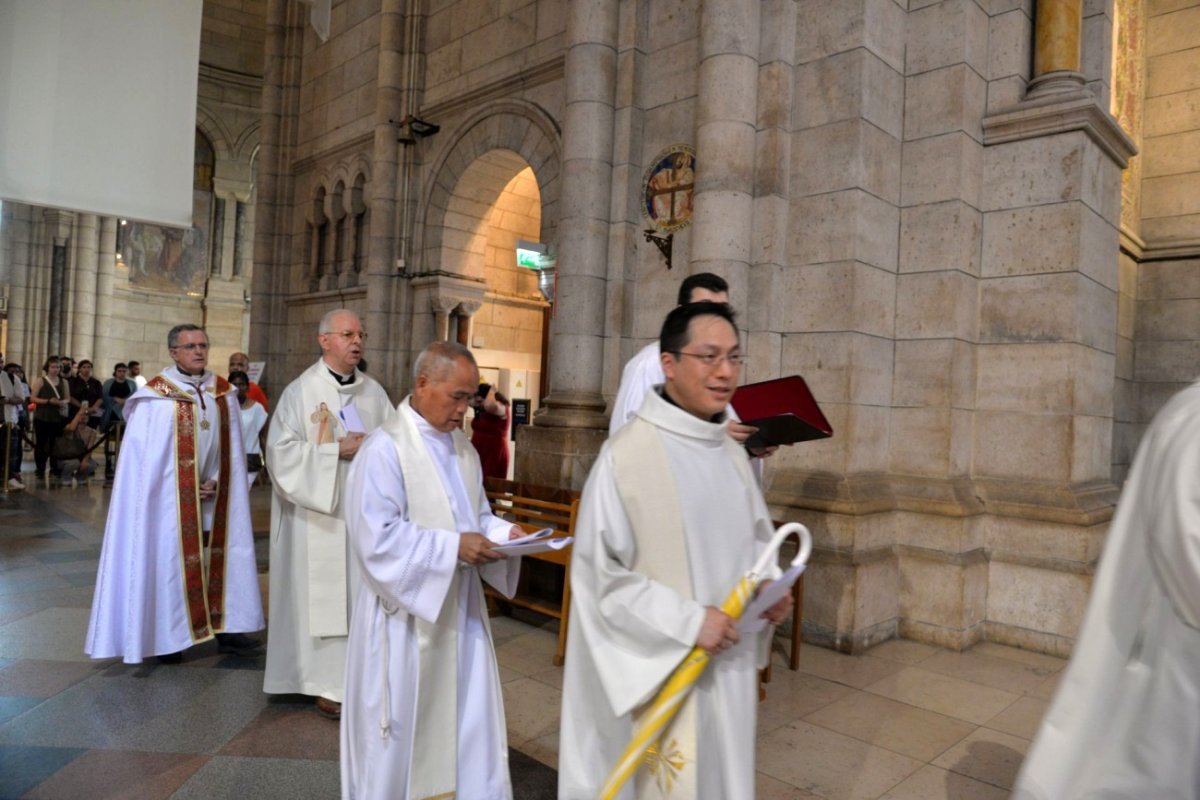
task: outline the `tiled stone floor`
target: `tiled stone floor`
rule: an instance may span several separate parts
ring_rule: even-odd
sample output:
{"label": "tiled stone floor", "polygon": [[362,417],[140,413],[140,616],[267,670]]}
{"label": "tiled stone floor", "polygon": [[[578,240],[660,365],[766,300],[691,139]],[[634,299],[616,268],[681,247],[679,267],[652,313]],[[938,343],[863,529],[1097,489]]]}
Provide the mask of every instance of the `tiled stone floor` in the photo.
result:
{"label": "tiled stone floor", "polygon": [[[0,798],[254,798],[337,798],[337,728],[298,697],[269,697],[261,692],[263,659],[218,655],[212,642],[193,649],[180,666],[88,661],[82,651],[108,495],[95,483],[79,487],[36,488],[0,498]],[[898,639],[853,658],[809,645],[802,649],[800,671],[789,672],[780,651],[759,713],[758,796],[761,800],[824,798],[831,800],[989,800],[1005,798],[1064,664],[1062,660],[986,643],[959,654]],[[537,625],[502,617],[493,620],[512,748],[555,767],[562,672],[551,664],[555,640],[553,624]],[[270,491],[257,486],[252,494],[256,530],[266,533]]]}

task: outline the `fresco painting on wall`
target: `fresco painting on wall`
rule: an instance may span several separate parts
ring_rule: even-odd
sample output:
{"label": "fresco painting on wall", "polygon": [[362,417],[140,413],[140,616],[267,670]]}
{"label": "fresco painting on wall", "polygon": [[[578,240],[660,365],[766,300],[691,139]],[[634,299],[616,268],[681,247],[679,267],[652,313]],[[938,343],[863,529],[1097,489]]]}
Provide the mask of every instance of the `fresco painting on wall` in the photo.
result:
{"label": "fresco painting on wall", "polygon": [[197,130],[193,199],[193,226],[189,229],[169,228],[153,224],[130,221],[123,231],[121,251],[122,260],[128,266],[130,284],[138,288],[168,292],[182,291],[190,295],[202,296],[208,270],[213,204],[212,180],[214,160],[213,147],[203,135]]}

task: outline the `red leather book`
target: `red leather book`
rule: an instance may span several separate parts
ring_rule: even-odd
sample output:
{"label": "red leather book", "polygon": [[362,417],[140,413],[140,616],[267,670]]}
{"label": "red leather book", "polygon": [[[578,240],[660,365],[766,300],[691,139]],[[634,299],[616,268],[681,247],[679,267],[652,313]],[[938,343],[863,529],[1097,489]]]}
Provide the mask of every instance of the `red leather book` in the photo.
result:
{"label": "red leather book", "polygon": [[760,429],[745,442],[747,447],[757,448],[831,437],[834,431],[822,412],[803,378],[798,375],[740,386],[732,397],[732,405],[743,423]]}

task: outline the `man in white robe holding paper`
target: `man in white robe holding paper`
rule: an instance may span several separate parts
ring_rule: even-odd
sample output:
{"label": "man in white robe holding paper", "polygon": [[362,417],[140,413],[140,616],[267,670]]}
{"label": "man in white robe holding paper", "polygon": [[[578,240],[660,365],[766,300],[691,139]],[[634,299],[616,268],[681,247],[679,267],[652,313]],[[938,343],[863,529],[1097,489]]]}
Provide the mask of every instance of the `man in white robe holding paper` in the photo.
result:
{"label": "man in white robe holding paper", "polygon": [[400,404],[395,414],[367,439],[349,472],[345,504],[351,549],[364,577],[354,603],[347,663],[346,697],[341,732],[342,796],[356,800],[418,800],[455,797],[473,800],[511,800],[504,710],[481,579],[511,597],[516,588],[520,558],[504,558],[496,546],[521,535],[520,529],[492,515],[484,490],[479,456],[459,428],[480,380],[471,352],[457,343],[435,342],[423,351],[415,363],[413,393]]}
{"label": "man in white robe holding paper", "polygon": [[[753,799],[755,779],[754,755],[758,669],[765,661],[773,628],[744,636],[718,607],[753,564],[773,533],[770,517],[743,450],[726,432],[726,407],[735,388],[742,358],[732,312],[726,304],[702,302],[677,307],[667,316],[660,339],[665,383],[647,395],[636,417],[604,445],[585,487],[578,516],[571,572],[571,633],[566,654],[559,756],[559,797],[565,800],[594,799],[630,740],[635,720],[694,646],[705,648],[713,657],[678,714],[619,798]],[[763,615],[778,624],[791,608],[790,593]]]}
{"label": "man in white robe holding paper", "polygon": [[124,408],[126,427],[109,508],[85,650],[94,659],[120,656],[128,664],[156,655],[162,663],[179,663],[186,648],[217,637],[220,651],[248,655],[258,650],[260,642],[243,634],[264,628],[250,516],[245,463],[235,388],[207,369],[208,339],[202,328],[185,323],[170,330],[166,344],[175,363],[128,398]]}
{"label": "man in white robe holding paper", "polygon": [[1200,797],[1200,555],[1200,383],[1195,383],[1169,400],[1147,430],[1135,458],[1104,547],[1085,618],[1070,661],[1016,781],[1012,797],[1021,800],[1188,800]]}
{"label": "man in white robe holding paper", "polygon": [[366,342],[359,316],[343,308],[325,314],[317,334],[323,356],[287,387],[281,395],[269,425],[265,460],[273,483],[270,552],[270,625],[263,691],[276,694],[303,694],[315,697],[317,710],[332,719],[340,715],[350,604],[358,580],[348,561],[342,501],[344,481],[350,463],[366,436],[392,413],[391,401],[379,383],[357,369]]}

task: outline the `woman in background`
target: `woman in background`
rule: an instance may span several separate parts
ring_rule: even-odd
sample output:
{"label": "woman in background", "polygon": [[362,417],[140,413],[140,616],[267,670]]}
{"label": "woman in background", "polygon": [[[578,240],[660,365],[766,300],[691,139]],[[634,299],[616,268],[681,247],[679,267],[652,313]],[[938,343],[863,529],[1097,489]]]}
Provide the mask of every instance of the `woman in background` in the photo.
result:
{"label": "woman in background", "polygon": [[248,396],[249,380],[247,373],[240,371],[234,371],[229,374],[229,381],[237,390],[240,412],[240,420],[247,462],[247,474],[251,487],[263,466],[262,447],[265,441],[265,431],[268,415],[262,405]]}
{"label": "woman in background", "polygon": [[43,363],[42,374],[35,378],[31,390],[31,398],[35,406],[33,417],[36,437],[35,460],[37,480],[45,480],[47,461],[51,462],[51,471],[57,478],[59,469],[51,457],[52,442],[63,434],[69,412],[70,391],[66,381],[60,375],[61,364],[56,356]]}
{"label": "woman in background", "polygon": [[472,434],[471,441],[479,454],[484,478],[507,479],[509,463],[508,432],[510,422],[509,401],[504,395],[496,391],[490,384],[482,383],[472,400],[471,404],[475,414],[472,424]]}

